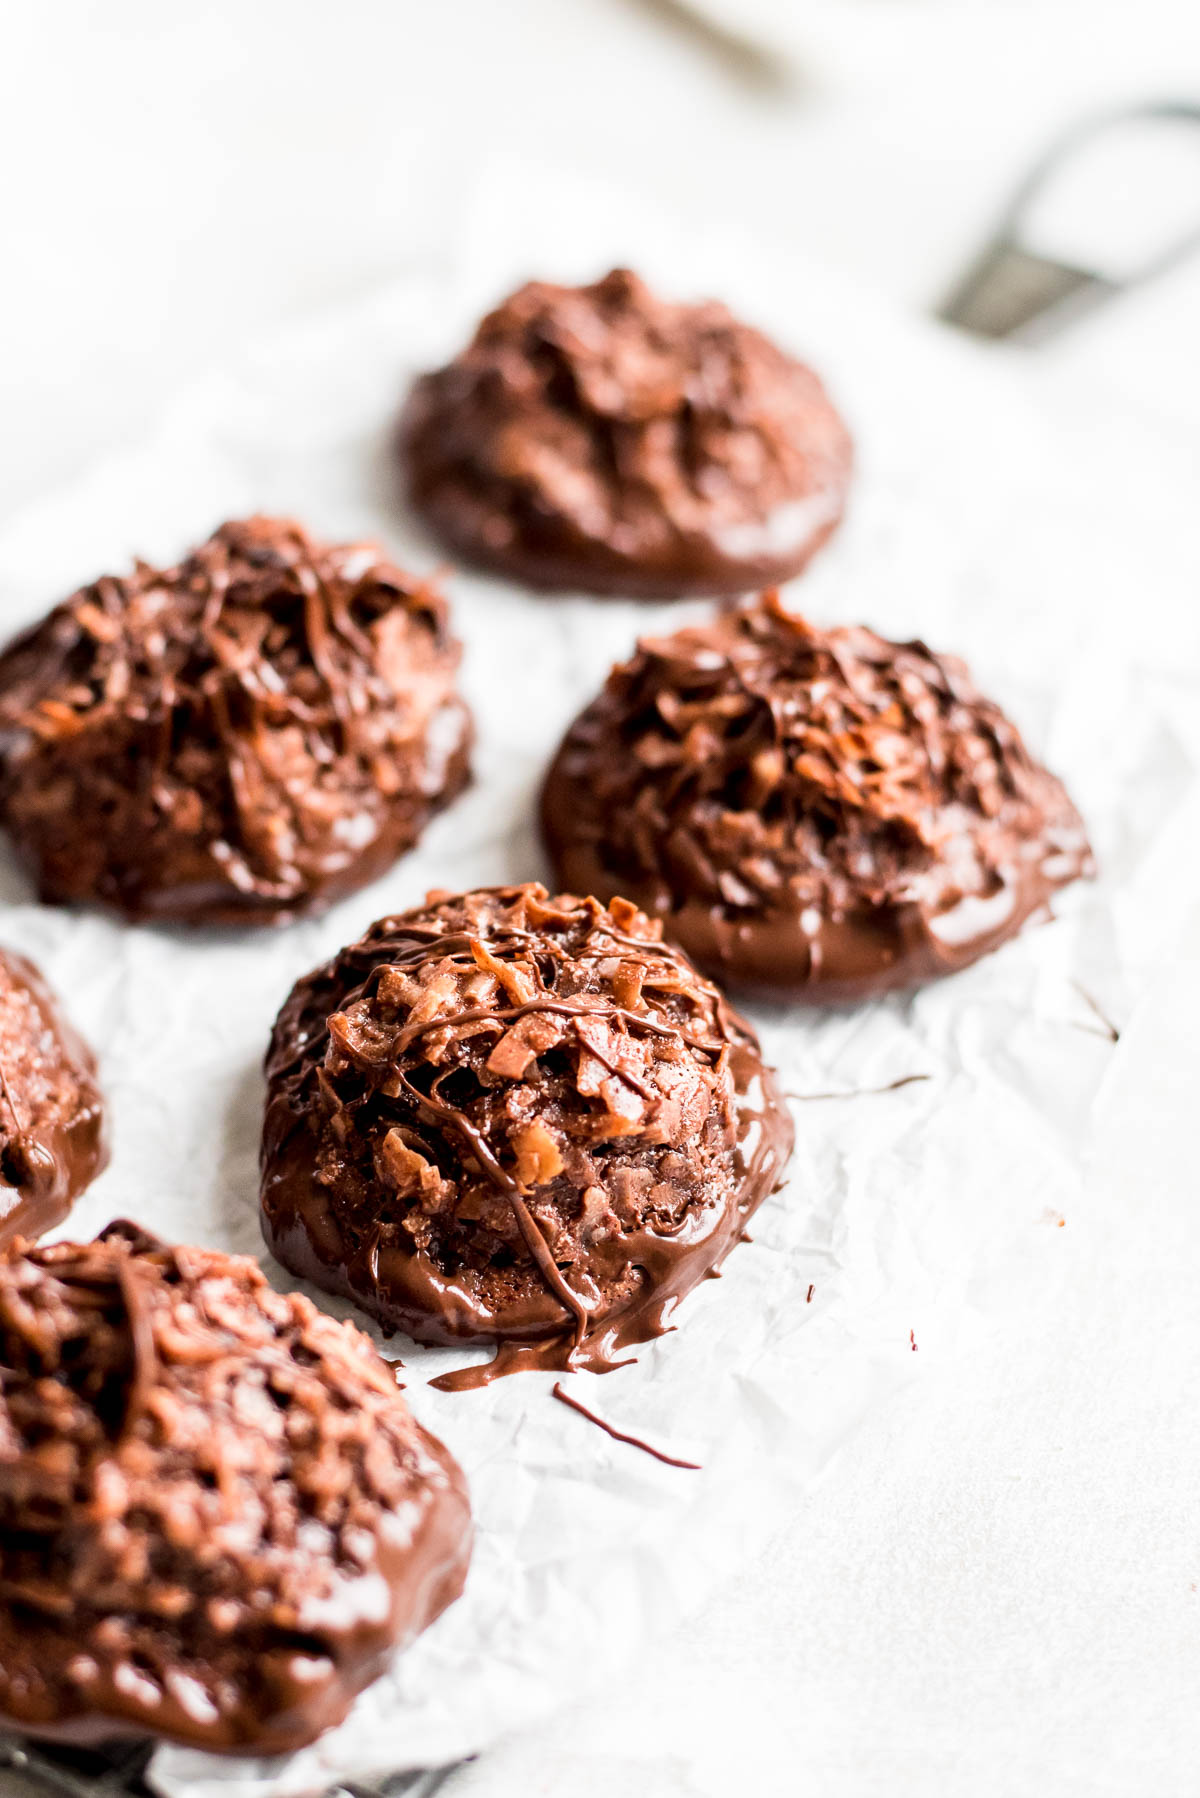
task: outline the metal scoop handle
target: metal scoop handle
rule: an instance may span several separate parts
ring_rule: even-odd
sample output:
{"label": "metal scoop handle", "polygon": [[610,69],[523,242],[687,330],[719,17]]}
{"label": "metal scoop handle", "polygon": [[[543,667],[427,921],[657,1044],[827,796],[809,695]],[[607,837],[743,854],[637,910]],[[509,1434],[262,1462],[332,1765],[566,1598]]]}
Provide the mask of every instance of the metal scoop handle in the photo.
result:
{"label": "metal scoop handle", "polygon": [[941,319],[978,335],[997,339],[1016,336],[1027,342],[1041,341],[1059,332],[1105,301],[1162,274],[1200,247],[1200,214],[1195,226],[1148,258],[1133,274],[1117,281],[1094,270],[1032,251],[1022,239],[1031,205],[1046,184],[1080,149],[1114,126],[1142,119],[1188,122],[1200,132],[1200,102],[1163,101],[1096,115],[1082,121],[1054,143],[1018,187],[991,240],[937,312]]}

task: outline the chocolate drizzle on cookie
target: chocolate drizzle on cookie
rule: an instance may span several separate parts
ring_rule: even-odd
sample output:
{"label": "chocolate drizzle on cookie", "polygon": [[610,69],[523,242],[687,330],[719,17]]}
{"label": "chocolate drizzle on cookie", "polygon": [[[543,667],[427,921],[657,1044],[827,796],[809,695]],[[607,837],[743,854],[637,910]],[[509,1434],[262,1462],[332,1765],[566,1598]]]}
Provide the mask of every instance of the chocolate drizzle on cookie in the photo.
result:
{"label": "chocolate drizzle on cookie", "polygon": [[461,1474],[445,1450],[415,1423],[389,1369],[359,1330],[320,1314],[305,1297],[272,1293],[253,1261],[199,1248],[167,1248],[132,1225],[117,1223],[90,1244],[16,1245],[0,1259],[0,1720],[23,1732],[83,1743],[151,1733],[211,1750],[271,1755],[299,1748],[344,1716],[355,1694],[382,1670],[394,1649],[426,1626],[461,1591],[470,1545],[469,1510]]}
{"label": "chocolate drizzle on cookie", "polygon": [[777,1183],[791,1142],[791,1125],[749,1028],[632,905],[550,896],[533,885],[436,898],[415,912],[379,921],[361,941],[299,983],[281,1012],[267,1059],[268,1101],[263,1140],[262,1216],[267,1241],[285,1266],[351,1298],[386,1325],[427,1342],[498,1342],[498,1360],[440,1381],[455,1389],[521,1366],[608,1368],[614,1352],[662,1332],[678,1300],[721,1260],[752,1211]]}
{"label": "chocolate drizzle on cookie", "polygon": [[130,916],[196,923],[275,923],[320,907],[374,878],[415,841],[428,819],[466,780],[471,725],[454,685],[459,656],[440,594],[397,570],[374,544],[322,544],[293,522],[258,517],[225,525],[174,569],[159,570],[139,562],[130,576],[104,578],[72,596],[0,654],[0,817],[33,871],[42,898],[59,903],[99,901]]}
{"label": "chocolate drizzle on cookie", "polygon": [[738,593],[797,573],[840,521],[852,464],[850,435],[815,374],[718,303],[674,304],[660,300],[632,272],[616,269],[599,282],[575,289],[534,281],[513,294],[483,320],[472,341],[451,364],[417,381],[401,424],[401,452],[412,501],[453,551],[535,586],[647,597]]}
{"label": "chocolate drizzle on cookie", "polygon": [[963,664],[917,643],[890,643],[864,628],[814,629],[770,593],[707,624],[643,643],[569,729],[546,778],[542,806],[544,831],[561,883],[599,894],[628,893],[711,974],[769,997],[834,1000],[859,998],[955,971],[1011,936],[1062,886],[1091,870],[1091,854],[1079,816],[1059,781],[1033,760],[1014,725],[975,689]]}
{"label": "chocolate drizzle on cookie", "polygon": [[92,1051],[65,1018],[39,971],[25,958],[0,949],[0,1247],[18,1235],[33,1239],[63,1220],[72,1202],[102,1170],[109,1159],[103,1107]]}

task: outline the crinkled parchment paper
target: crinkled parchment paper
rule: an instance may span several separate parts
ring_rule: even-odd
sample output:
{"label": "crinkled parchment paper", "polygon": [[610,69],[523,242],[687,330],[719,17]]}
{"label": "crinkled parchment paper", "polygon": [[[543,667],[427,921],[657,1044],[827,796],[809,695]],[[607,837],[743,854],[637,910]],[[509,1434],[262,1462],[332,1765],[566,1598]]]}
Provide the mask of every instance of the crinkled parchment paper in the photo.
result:
{"label": "crinkled parchment paper", "polygon": [[[1103,874],[1060,900],[1058,918],[961,976],[917,994],[826,1015],[758,1008],[755,1020],[795,1102],[798,1145],[787,1187],[761,1210],[748,1245],[682,1307],[678,1328],[611,1377],[575,1376],[571,1389],[620,1426],[704,1464],[700,1474],[670,1468],[615,1442],[550,1397],[550,1377],[523,1374],[471,1395],[436,1394],[424,1382],[457,1357],[397,1341],[414,1407],[460,1458],[470,1480],[479,1537],[466,1596],[360,1700],[346,1724],[288,1762],[260,1764],[162,1748],[152,1774],[162,1793],[225,1798],[294,1794],[464,1755],[604,1682],[618,1682],[642,1631],[674,1622],[785,1522],[795,1494],[899,1384],[998,1325],[1026,1278],[1053,1263],[1058,1221],[1086,1199],[1089,1111],[1115,1050],[1096,1011],[1125,1023],[1196,890],[1200,557],[1186,517],[1197,486],[1180,449],[1086,395],[1061,393],[1029,365],[897,319],[796,260],[713,234],[699,242],[621,196],[506,166],[484,182],[452,268],[417,272],[335,314],[286,332],[182,397],[156,436],[0,532],[0,606],[5,631],[132,553],[171,558],[229,514],[292,511],[324,534],[377,534],[409,565],[426,570],[441,557],[396,502],[388,430],[411,372],[453,351],[483,307],[525,274],[583,278],[625,259],[675,294],[717,293],[817,363],[853,423],[861,454],[853,511],[842,534],[789,596],[820,621],[858,621],[960,652],[1070,787],[1091,824]],[[475,785],[389,875],[318,922],[251,936],[186,935],[36,907],[19,875],[0,860],[0,940],[37,958],[99,1050],[115,1129],[114,1161],[67,1226],[82,1235],[125,1213],[166,1235],[261,1254],[255,1203],[261,1057],[273,1015],[294,979],[382,913],[420,901],[426,890],[546,875],[531,811],[538,778],[562,728],[637,634],[695,611],[530,595],[458,573],[449,582],[479,731]]]}

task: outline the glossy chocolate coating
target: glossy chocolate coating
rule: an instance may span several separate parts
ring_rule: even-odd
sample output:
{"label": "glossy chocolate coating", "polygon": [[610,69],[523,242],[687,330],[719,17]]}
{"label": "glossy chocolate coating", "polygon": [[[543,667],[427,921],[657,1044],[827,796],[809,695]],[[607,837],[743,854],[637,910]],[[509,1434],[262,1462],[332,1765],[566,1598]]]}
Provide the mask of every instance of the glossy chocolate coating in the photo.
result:
{"label": "glossy chocolate coating", "polygon": [[535,281],[512,295],[482,321],[473,340],[451,364],[417,381],[401,424],[401,452],[412,501],[453,551],[535,586],[652,598],[698,594],[733,595],[796,574],[835,528],[842,514],[853,461],[850,435],[814,373],[716,302],[682,305],[659,301],[633,273],[617,269],[594,285],[570,289]]}
{"label": "glossy chocolate coating", "polygon": [[462,1476],[444,1448],[415,1423],[388,1367],[359,1330],[321,1314],[302,1296],[273,1294],[253,1261],[208,1250],[166,1247],[131,1225],[117,1223],[89,1244],[14,1245],[0,1260],[0,1722],[27,1733],[85,1743],[126,1735],[158,1735],[211,1750],[269,1755],[294,1750],[343,1718],[355,1694],[380,1673],[394,1649],[426,1627],[461,1591],[470,1549],[469,1508]]}
{"label": "glossy chocolate coating", "polygon": [[611,908],[530,885],[430,899],[425,908],[379,921],[362,940],[298,983],[279,1016],[267,1060],[268,1099],[263,1142],[262,1218],[267,1241],[283,1264],[421,1341],[502,1343],[499,1360],[443,1382],[457,1387],[521,1365],[608,1367],[613,1350],[661,1333],[678,1300],[719,1263],[753,1210],[777,1184],[791,1145],[791,1123],[749,1027],[634,907],[614,898]]}
{"label": "glossy chocolate coating", "polygon": [[711,975],[765,997],[822,1002],[859,999],[956,971],[1013,935],[1062,886],[1092,869],[1082,821],[1060,782],[1032,759],[1013,724],[975,689],[962,663],[914,643],[889,643],[865,628],[814,629],[768,594],[707,624],[643,643],[568,730],[544,783],[543,830],[561,884],[601,895],[628,893]]}
{"label": "glossy chocolate coating", "polygon": [[470,724],[454,685],[459,656],[441,596],[402,573],[372,544],[324,545],[291,521],[256,518],[223,526],[179,566],[162,572],[139,562],[130,576],[103,578],[72,596],[0,654],[0,817],[33,871],[42,898],[58,903],[99,901],[130,916],[193,923],[278,923],[323,906],[381,874],[466,781]]}
{"label": "glossy chocolate coating", "polygon": [[92,1051],[66,1019],[39,971],[26,958],[0,949],[0,1247],[18,1235],[32,1240],[62,1220],[72,1202],[107,1165],[108,1155],[103,1106]]}

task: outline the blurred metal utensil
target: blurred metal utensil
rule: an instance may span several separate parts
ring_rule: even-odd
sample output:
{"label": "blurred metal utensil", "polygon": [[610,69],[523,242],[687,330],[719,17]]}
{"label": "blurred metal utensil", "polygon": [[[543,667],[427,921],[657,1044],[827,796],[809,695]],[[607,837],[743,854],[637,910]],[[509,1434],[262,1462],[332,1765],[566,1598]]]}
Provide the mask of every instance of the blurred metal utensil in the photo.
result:
{"label": "blurred metal utensil", "polygon": [[0,1768],[7,1768],[61,1798],[141,1798],[148,1790],[142,1778],[152,1751],[148,1744],[115,1746],[105,1752],[35,1744],[22,1740],[0,1737]]}
{"label": "blurred metal utensil", "polygon": [[741,25],[683,0],[638,0],[641,7],[710,54],[733,76],[760,90],[786,95],[799,85],[798,73],[784,56]]}
{"label": "blurred metal utensil", "polygon": [[[153,1744],[115,1744],[107,1748],[81,1749],[0,1736],[0,1772],[7,1768],[57,1798],[154,1798],[145,1776],[153,1753]],[[456,1767],[397,1775],[376,1785],[338,1784],[327,1794],[327,1798],[433,1798]]]}
{"label": "blurred metal utensil", "polygon": [[[942,319],[980,336],[1035,342],[1050,337],[1107,300],[1166,272],[1200,247],[1200,102],[1165,100],[1087,118],[1052,145],[1017,189],[992,239],[938,311]],[[1196,190],[1191,222],[1136,258],[1131,267],[1101,266],[1107,259],[1103,252],[1085,257],[1063,254],[1031,241],[1031,216],[1054,182],[1070,174],[1071,165],[1109,135],[1135,124],[1180,127],[1196,142]]]}

